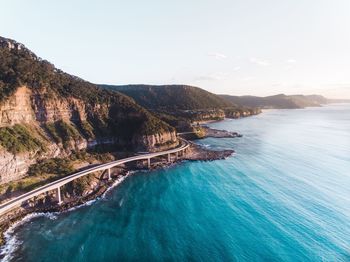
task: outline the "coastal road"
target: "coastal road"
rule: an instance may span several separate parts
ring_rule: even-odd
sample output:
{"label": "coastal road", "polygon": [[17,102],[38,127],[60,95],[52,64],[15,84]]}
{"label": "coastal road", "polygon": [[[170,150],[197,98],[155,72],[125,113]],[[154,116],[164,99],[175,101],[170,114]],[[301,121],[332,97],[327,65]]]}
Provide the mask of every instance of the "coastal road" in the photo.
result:
{"label": "coastal road", "polygon": [[170,161],[171,154],[177,154],[186,150],[190,145],[186,140],[179,138],[182,143],[179,147],[172,149],[159,152],[152,153],[148,153],[122,159],[99,165],[86,169],[57,180],[46,185],[40,187],[29,192],[23,194],[11,200],[0,205],[0,216],[15,208],[19,206],[24,202],[30,199],[39,195],[53,190],[57,190],[58,201],[59,205],[61,202],[60,187],[78,178],[85,176],[94,172],[108,170],[108,175],[110,179],[110,169],[116,166],[130,162],[141,160],[148,160],[148,167],[150,164],[151,158],[164,155],[168,155],[168,161]]}

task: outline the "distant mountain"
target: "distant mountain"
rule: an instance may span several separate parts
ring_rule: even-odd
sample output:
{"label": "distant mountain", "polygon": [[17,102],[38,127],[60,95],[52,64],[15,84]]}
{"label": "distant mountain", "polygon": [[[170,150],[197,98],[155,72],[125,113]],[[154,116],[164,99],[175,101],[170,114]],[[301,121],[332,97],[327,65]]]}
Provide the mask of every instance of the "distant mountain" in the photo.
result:
{"label": "distant mountain", "polygon": [[191,110],[214,109],[218,109],[235,106],[233,103],[229,102],[214,94],[197,87],[185,85],[163,85],[159,86],[153,85],[127,85],[123,86],[113,85],[99,85],[102,87],[109,90],[118,91],[133,98],[137,103],[146,108],[157,110]]}
{"label": "distant mountain", "polygon": [[328,99],[328,102],[331,103],[350,103],[350,99]]}
{"label": "distant mountain", "polygon": [[318,95],[289,95],[279,94],[279,95],[263,97],[251,96],[240,96],[222,95],[218,95],[222,98],[229,102],[234,103],[240,106],[254,107],[265,108],[288,109],[294,109],[308,107],[315,107],[320,106],[329,102],[328,98]]}
{"label": "distant mountain", "polygon": [[184,85],[163,85],[159,86],[153,85],[128,85],[124,86],[110,85],[99,85],[108,90],[120,92],[132,98],[139,104],[157,114],[158,117],[180,130],[188,129],[189,125],[189,121],[193,122],[213,120],[221,120],[226,117],[231,118],[237,118],[251,115],[259,113],[260,111],[253,108],[239,106],[215,94],[209,92],[197,87]]}

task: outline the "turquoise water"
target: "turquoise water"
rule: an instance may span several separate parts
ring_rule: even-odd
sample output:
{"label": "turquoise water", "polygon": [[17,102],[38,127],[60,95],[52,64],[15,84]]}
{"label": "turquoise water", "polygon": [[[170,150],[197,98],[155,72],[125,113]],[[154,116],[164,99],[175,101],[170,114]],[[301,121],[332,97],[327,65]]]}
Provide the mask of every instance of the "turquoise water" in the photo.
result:
{"label": "turquoise water", "polygon": [[238,154],[225,160],[209,162],[189,162],[166,169],[148,173],[138,173],[129,177],[104,198],[77,210],[52,217],[38,217],[18,229],[14,236],[21,244],[11,256],[14,261],[221,261],[350,261],[350,105],[332,105],[321,108],[311,108],[300,110],[282,110],[268,111],[261,115],[243,119],[219,122],[211,125],[216,128],[238,131],[245,137],[230,139],[206,139],[198,142],[212,149],[234,148]]}

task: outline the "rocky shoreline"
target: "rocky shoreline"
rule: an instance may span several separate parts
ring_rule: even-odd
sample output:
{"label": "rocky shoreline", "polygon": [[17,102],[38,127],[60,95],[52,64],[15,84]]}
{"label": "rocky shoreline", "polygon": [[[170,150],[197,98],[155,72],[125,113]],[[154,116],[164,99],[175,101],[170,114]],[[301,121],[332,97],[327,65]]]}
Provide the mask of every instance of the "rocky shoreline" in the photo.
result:
{"label": "rocky shoreline", "polygon": [[[69,202],[65,202],[61,205],[58,205],[50,200],[41,203],[33,202],[25,207],[21,207],[5,215],[0,218],[0,247],[4,245],[6,241],[4,234],[11,226],[20,221],[30,214],[35,213],[40,213],[63,212],[82,205],[89,201],[96,199],[102,195],[117,182],[126,177],[130,172],[145,169],[145,165],[137,166],[138,165],[130,167],[124,167],[116,173],[112,173],[112,180],[109,181],[103,178],[103,174],[98,175],[93,178],[94,188],[86,194],[81,196],[74,195],[69,200]],[[164,159],[154,163],[152,163],[151,168],[147,170],[151,171],[185,161],[210,161],[224,159],[230,156],[234,153],[234,150],[229,150],[215,151],[206,149],[192,142],[185,156],[181,156],[169,163]]]}
{"label": "rocky shoreline", "polygon": [[232,131],[214,129],[209,127],[205,125],[202,125],[201,127],[205,134],[204,133],[204,137],[222,138],[227,138],[242,137],[242,135],[236,132],[230,132]]}

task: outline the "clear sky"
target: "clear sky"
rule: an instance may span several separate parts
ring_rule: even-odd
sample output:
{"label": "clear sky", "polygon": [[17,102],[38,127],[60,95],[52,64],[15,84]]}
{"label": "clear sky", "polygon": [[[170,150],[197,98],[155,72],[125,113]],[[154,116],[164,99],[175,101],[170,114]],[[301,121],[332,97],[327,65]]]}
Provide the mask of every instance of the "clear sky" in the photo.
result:
{"label": "clear sky", "polygon": [[61,0],[57,1],[37,0],[0,0],[0,35],[14,39],[24,44],[42,58],[47,59],[63,70],[95,83],[122,84],[136,83],[155,84],[188,84],[198,86],[215,93],[262,95],[281,93],[291,94],[300,93],[308,94],[318,93],[331,97],[350,97],[350,0],[173,0],[123,0]]}

